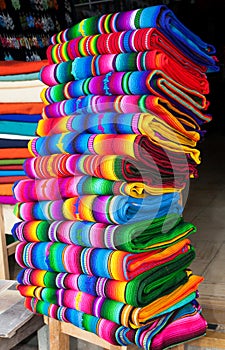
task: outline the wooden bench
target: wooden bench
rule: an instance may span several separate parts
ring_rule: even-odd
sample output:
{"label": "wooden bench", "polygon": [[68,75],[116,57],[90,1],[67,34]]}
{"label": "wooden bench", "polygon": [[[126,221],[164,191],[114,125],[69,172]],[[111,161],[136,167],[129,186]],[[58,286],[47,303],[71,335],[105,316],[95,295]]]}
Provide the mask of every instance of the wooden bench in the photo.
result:
{"label": "wooden bench", "polygon": [[[96,335],[89,332],[83,330],[71,324],[63,322],[58,321],[54,319],[45,317],[45,323],[48,324],[49,338],[49,350],[70,350],[70,336],[87,342],[96,345],[105,350],[137,350],[139,349],[136,345],[130,346],[115,346],[110,344],[106,341],[100,338]],[[205,349],[225,349],[225,333],[220,332],[212,330],[208,330],[206,336],[173,347],[174,350],[184,350],[189,348],[189,346],[194,347]]]}

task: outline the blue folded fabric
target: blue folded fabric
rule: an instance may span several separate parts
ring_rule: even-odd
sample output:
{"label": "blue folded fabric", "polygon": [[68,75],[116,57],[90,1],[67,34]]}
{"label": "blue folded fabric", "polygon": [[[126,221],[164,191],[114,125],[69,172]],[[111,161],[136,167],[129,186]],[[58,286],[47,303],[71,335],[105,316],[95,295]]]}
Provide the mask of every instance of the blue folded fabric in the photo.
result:
{"label": "blue folded fabric", "polygon": [[29,122],[37,122],[42,118],[41,115],[42,114],[18,114],[14,113],[16,114],[0,114],[0,121],[12,121]]}
{"label": "blue folded fabric", "polygon": [[0,123],[0,133],[3,134],[23,135],[30,136],[34,136],[36,135],[37,123],[25,122],[19,122],[15,123],[14,121],[5,121],[1,120]]}
{"label": "blue folded fabric", "polygon": [[11,176],[26,176],[26,175],[25,171],[21,170],[0,170],[0,177]]}
{"label": "blue folded fabric", "polygon": [[0,148],[26,148],[28,144],[28,140],[14,139],[6,139],[0,138]]}
{"label": "blue folded fabric", "polygon": [[38,71],[33,73],[24,73],[20,74],[4,75],[0,75],[0,81],[18,81],[37,80],[39,75]]}
{"label": "blue folded fabric", "polygon": [[152,27],[156,28],[164,34],[171,42],[175,44],[177,48],[183,52],[195,62],[199,63],[201,65],[205,63],[208,67],[208,72],[212,71],[218,71],[219,67],[216,64],[215,57],[213,57],[216,51],[214,46],[209,44],[205,42],[184,25],[180,21],[171,10],[164,5],[159,5],[157,6],[147,7],[142,10],[139,21],[139,28],[145,28]]}

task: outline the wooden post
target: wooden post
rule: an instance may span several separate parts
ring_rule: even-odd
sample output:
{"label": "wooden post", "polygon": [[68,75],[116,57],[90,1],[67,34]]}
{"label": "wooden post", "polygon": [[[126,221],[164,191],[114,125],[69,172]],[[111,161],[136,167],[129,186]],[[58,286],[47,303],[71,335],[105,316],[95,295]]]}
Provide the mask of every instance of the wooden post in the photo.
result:
{"label": "wooden post", "polygon": [[49,328],[49,350],[69,350],[69,335],[66,334],[61,331],[61,322],[56,320],[52,318],[49,318],[48,322]]}
{"label": "wooden post", "polygon": [[7,248],[5,232],[5,228],[4,221],[2,205],[0,205],[0,267],[1,265],[0,274],[0,279],[10,279],[9,270],[8,259]]}

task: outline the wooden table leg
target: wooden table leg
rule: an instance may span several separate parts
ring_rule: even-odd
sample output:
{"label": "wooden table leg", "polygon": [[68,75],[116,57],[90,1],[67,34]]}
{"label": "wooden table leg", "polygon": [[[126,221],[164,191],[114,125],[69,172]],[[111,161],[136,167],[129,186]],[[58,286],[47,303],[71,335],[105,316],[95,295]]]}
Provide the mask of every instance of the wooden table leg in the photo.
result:
{"label": "wooden table leg", "polygon": [[61,328],[61,322],[52,318],[49,318],[48,322],[49,328],[49,350],[69,350],[69,335],[62,333]]}

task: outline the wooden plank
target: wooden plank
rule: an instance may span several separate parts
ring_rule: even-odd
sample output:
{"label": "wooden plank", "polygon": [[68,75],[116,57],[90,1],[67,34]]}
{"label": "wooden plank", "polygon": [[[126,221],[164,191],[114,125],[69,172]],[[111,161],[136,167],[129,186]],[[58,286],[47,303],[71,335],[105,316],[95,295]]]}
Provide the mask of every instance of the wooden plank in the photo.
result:
{"label": "wooden plank", "polygon": [[28,322],[18,329],[16,333],[10,338],[1,338],[0,336],[0,349],[8,350],[11,349],[24,340],[29,336],[37,331],[43,326],[44,322],[42,317],[35,315],[33,315],[29,322]]}
{"label": "wooden plank", "polygon": [[56,320],[52,318],[49,318],[48,324],[49,326],[49,350],[69,350],[69,335],[68,335],[62,331],[61,326],[62,322]]}
{"label": "wooden plank", "polygon": [[12,243],[8,245],[7,246],[7,255],[9,256],[15,253],[16,246],[19,244],[19,241],[17,241]]}
{"label": "wooden plank", "polygon": [[0,267],[1,265],[0,272],[0,279],[8,279],[10,278],[9,273],[8,258],[6,244],[5,230],[3,212],[2,205],[0,205]]}
{"label": "wooden plank", "polygon": [[[62,322],[49,318],[45,318],[45,323],[50,324],[54,323],[53,333],[49,335],[51,340],[52,338],[54,342],[54,347],[50,348],[50,350],[66,350],[70,349],[63,344],[63,340],[58,338],[66,334],[72,337],[74,337],[103,348],[105,350],[138,350],[138,347],[134,345],[124,346],[115,346],[100,338],[96,335],[92,333],[83,330],[69,323]],[[195,340],[191,340],[182,344],[173,347],[174,350],[184,350],[186,347],[193,346],[201,347],[203,349],[209,348],[216,349],[225,349],[225,333],[217,331],[208,330],[205,337],[201,337]],[[52,327],[49,328],[50,334],[52,331]]]}
{"label": "wooden plank", "polygon": [[17,282],[15,281],[4,280],[0,280],[0,337],[9,338],[13,336],[19,328],[29,321],[33,317],[33,313],[24,307],[24,299],[16,289]]}
{"label": "wooden plank", "polygon": [[[62,332],[71,336],[88,342],[96,345],[103,348],[103,349],[114,350],[126,350],[127,348],[126,346],[120,347],[122,346],[116,346],[112,345],[105,340],[92,333],[81,329],[69,323],[62,322],[61,325],[61,330]],[[135,349],[139,349],[135,346],[132,350]]]}

